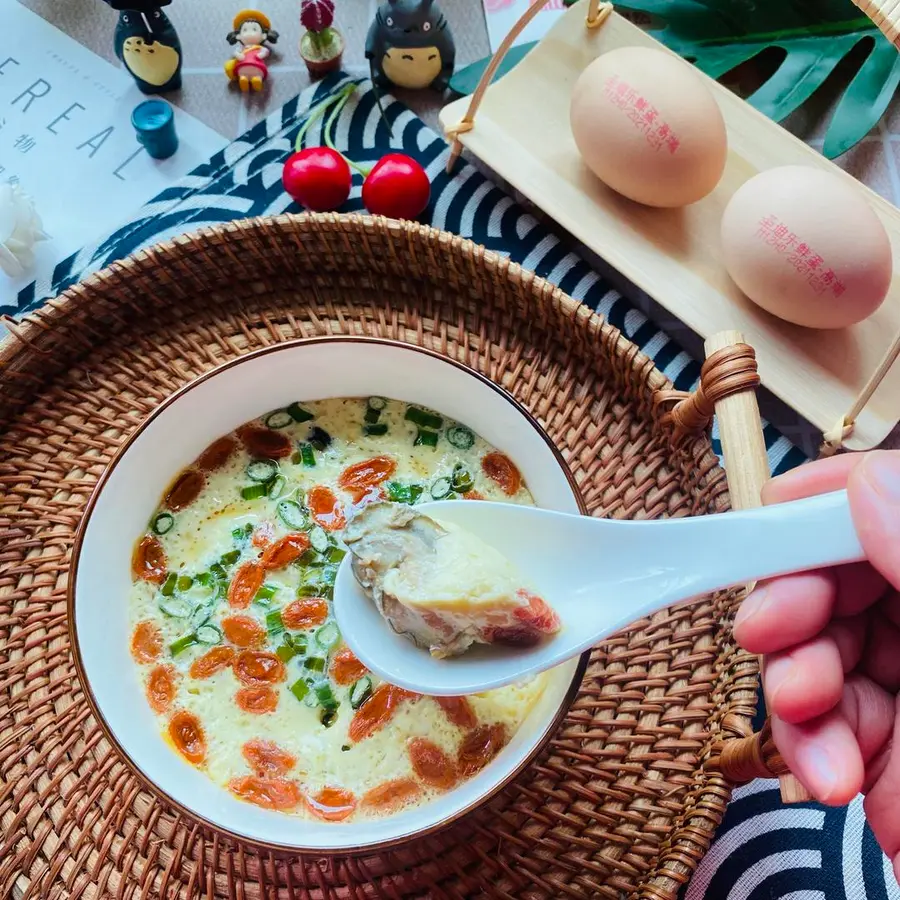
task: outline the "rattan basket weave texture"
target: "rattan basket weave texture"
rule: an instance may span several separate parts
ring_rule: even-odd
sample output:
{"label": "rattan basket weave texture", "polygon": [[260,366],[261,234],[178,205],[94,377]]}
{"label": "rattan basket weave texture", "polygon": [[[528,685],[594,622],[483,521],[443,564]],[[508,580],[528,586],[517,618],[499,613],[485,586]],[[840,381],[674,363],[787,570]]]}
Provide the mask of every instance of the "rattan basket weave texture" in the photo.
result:
{"label": "rattan basket weave texture", "polygon": [[486,806],[442,832],[374,856],[287,857],[225,839],[179,815],[143,785],[94,721],[75,674],[68,641],[65,584],[74,530],[96,479],[123,438],[170,392],[219,363],[273,342],[312,335],[367,334],[419,344],[466,363],[501,384],[534,413],[564,452],[592,515],[633,518],[711,513],[727,507],[726,481],[705,435],[675,438],[652,398],[670,384],[620,333],[548,283],[466,240],[414,224],[327,215],[238,222],[163,244],[92,276],[20,323],[0,351],[0,897],[8,897],[14,885],[27,897],[325,898],[474,897],[673,898],[711,841],[730,794],[726,781],[708,763],[716,738],[747,733],[755,704],[756,660],[734,647],[729,633],[736,592],[653,617],[594,651],[588,674],[562,726],[536,762]]}

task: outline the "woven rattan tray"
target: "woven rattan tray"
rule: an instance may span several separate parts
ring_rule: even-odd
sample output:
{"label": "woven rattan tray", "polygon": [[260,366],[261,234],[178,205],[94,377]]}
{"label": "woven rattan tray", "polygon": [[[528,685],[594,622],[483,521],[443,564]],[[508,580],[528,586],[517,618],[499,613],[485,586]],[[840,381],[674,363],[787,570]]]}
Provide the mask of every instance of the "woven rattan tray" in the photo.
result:
{"label": "woven rattan tray", "polygon": [[[712,513],[727,507],[726,482],[705,434],[684,431],[707,422],[711,395],[681,402],[693,423],[669,415],[670,386],[652,363],[614,329],[549,284],[465,240],[424,227],[362,217],[284,217],[233,224],[162,244],[92,276],[17,325],[0,351],[0,895],[48,898],[323,898],[474,897],[673,898],[707,848],[729,797],[729,786],[716,767],[721,738],[746,734],[755,703],[757,660],[734,647],[729,627],[738,591],[657,615],[594,651],[588,674],[563,724],[539,759],[487,806],[438,834],[374,857],[287,857],[231,842],[181,816],[142,785],[93,719],[76,677],[67,632],[66,570],[74,532],[90,490],[120,442],[171,391],[223,361],[274,342],[311,335],[366,334],[419,344],[466,363],[503,385],[536,415],[566,456],[592,514],[628,518]],[[720,393],[736,380],[725,370]]]}

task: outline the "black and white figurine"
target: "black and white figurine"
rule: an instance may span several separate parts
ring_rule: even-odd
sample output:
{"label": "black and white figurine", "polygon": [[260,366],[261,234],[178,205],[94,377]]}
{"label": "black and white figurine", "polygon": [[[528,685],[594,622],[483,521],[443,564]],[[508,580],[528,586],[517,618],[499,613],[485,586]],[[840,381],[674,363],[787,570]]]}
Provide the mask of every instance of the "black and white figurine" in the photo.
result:
{"label": "black and white figurine", "polygon": [[161,93],[179,89],[181,85],[182,51],[176,30],[160,7],[170,5],[171,0],[103,0],[120,14],[114,37],[114,47],[116,55],[135,80],[141,91],[145,93]]}
{"label": "black and white figurine", "polygon": [[446,19],[435,0],[389,0],[379,7],[367,36],[366,51],[373,80],[378,87],[387,88],[392,85],[413,89],[430,88],[441,91],[445,89],[453,72],[455,61],[455,44]]}

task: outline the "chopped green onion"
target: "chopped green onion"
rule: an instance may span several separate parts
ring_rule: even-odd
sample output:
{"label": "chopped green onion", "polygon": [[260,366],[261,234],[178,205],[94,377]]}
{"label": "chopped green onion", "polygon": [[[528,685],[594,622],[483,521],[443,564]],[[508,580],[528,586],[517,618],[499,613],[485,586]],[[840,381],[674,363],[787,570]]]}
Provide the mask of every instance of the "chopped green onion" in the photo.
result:
{"label": "chopped green onion", "polygon": [[296,560],[296,564],[301,567],[314,566],[320,566],[323,564],[321,554],[317,551],[310,547]]}
{"label": "chopped green onion", "polygon": [[381,397],[374,396],[367,399],[367,409],[379,412],[387,407],[387,400]]}
{"label": "chopped green onion", "polygon": [[438,442],[439,433],[420,429],[419,429],[414,443],[415,447],[420,445],[425,446],[436,447]]}
{"label": "chopped green onion", "polygon": [[454,468],[452,479],[452,488],[459,493],[465,493],[472,490],[474,486],[473,478],[469,470],[461,464],[457,464]]}
{"label": "chopped green onion", "polygon": [[304,509],[296,501],[290,500],[281,500],[277,506],[277,512],[282,521],[292,530],[303,530],[308,524],[308,518]]}
{"label": "chopped green onion", "polygon": [[289,689],[297,699],[303,701],[309,692],[309,685],[303,678],[299,678]]}
{"label": "chopped green onion", "polygon": [[325,659],[322,657],[307,657],[304,661],[304,667],[312,671],[323,672],[325,668]]}
{"label": "chopped green onion", "polygon": [[311,444],[307,443],[300,444],[300,460],[306,468],[311,468],[316,466],[315,452]]}
{"label": "chopped green onion", "polygon": [[319,703],[327,709],[337,709],[339,704],[335,697],[330,684],[326,681],[321,681],[313,687]]}
{"label": "chopped green onion", "polygon": [[381,413],[380,409],[374,409],[370,407],[366,411],[364,415],[364,422],[371,425],[377,424]]}
{"label": "chopped green onion", "polygon": [[278,499],[283,494],[286,487],[286,480],[284,476],[279,474],[269,483],[267,491],[267,496],[272,499]]}
{"label": "chopped green onion", "polygon": [[388,482],[387,487],[388,496],[391,501],[414,505],[421,495],[424,489],[422,485],[418,484],[411,484],[405,485],[398,482]]}
{"label": "chopped green onion", "polygon": [[320,553],[326,553],[329,549],[330,545],[327,533],[320,526],[314,526],[309,532],[309,537],[312,548]]}
{"label": "chopped green onion", "polygon": [[320,714],[320,721],[324,728],[328,728],[332,726],[337,719],[337,713],[336,708],[323,708]]}
{"label": "chopped green onion", "polygon": [[296,596],[299,598],[318,597],[325,597],[326,593],[319,584],[304,584],[299,586]]}
{"label": "chopped green onion", "polygon": [[320,563],[316,563],[302,570],[301,577],[301,585],[311,585],[320,586],[322,579],[322,572],[325,566]]}
{"label": "chopped green onion", "polygon": [[379,424],[367,424],[363,426],[363,433],[367,436],[382,436],[388,433],[388,425],[384,422]]}
{"label": "chopped green onion", "polygon": [[264,497],[266,494],[267,485],[259,483],[247,486],[241,489],[241,497],[245,500],[254,500]]}
{"label": "chopped green onion", "polygon": [[190,615],[192,611],[191,605],[184,599],[180,597],[170,596],[164,596],[159,603],[159,608],[165,615],[176,618],[184,618]]}
{"label": "chopped green onion", "polygon": [[276,654],[282,661],[286,663],[291,660],[294,656],[305,653],[307,645],[307,640],[305,635],[299,635],[293,636],[289,633],[282,634],[282,643],[276,650]]}
{"label": "chopped green onion", "polygon": [[341,637],[339,629],[335,622],[328,622],[319,628],[315,634],[315,638],[318,644],[325,650],[330,650],[339,642]]}
{"label": "chopped green onion", "polygon": [[283,633],[285,629],[280,609],[268,612],[265,619],[267,631],[270,637],[274,638]]}
{"label": "chopped green onion", "polygon": [[153,519],[151,526],[151,530],[158,535],[164,535],[170,531],[174,525],[174,516],[170,513],[166,512],[162,512]]}
{"label": "chopped green onion", "polygon": [[338,567],[334,566],[327,566],[322,569],[320,580],[320,583],[330,586],[335,584],[337,575]]}
{"label": "chopped green onion", "polygon": [[220,561],[210,566],[210,572],[218,581],[228,581],[228,575]]}
{"label": "chopped green onion", "polygon": [[178,577],[176,585],[178,592],[186,592],[193,586],[193,578],[188,575],[183,575]]}
{"label": "chopped green onion", "polygon": [[213,604],[201,604],[196,607],[192,613],[190,623],[192,628],[196,630],[207,623],[210,619],[213,608]]}
{"label": "chopped green onion", "polygon": [[337,547],[330,547],[326,555],[328,562],[335,564],[340,564],[346,554],[346,551]]}
{"label": "chopped green onion", "polygon": [[471,430],[463,426],[458,425],[448,429],[446,433],[446,437],[450,444],[455,447],[463,450],[470,449],[473,445],[475,441],[475,435]]}
{"label": "chopped green onion", "polygon": [[220,564],[223,566],[232,566],[238,561],[241,555],[241,551],[238,549],[234,549],[227,552],[220,557]]}
{"label": "chopped green onion", "polygon": [[352,746],[345,744],[341,746],[341,750],[345,752],[350,750]]}
{"label": "chopped green onion", "polygon": [[294,402],[289,405],[286,409],[287,412],[295,422],[302,423],[314,419],[314,414],[303,408],[298,403]]}
{"label": "chopped green onion", "polygon": [[445,499],[450,494],[452,487],[451,479],[446,477],[442,477],[435,480],[430,489],[432,498],[436,500]]}
{"label": "chopped green onion", "polygon": [[321,452],[325,450],[331,443],[332,439],[329,433],[323,429],[316,426],[311,429],[308,440],[312,447]]}
{"label": "chopped green onion", "polygon": [[405,419],[412,422],[421,428],[440,429],[443,423],[443,419],[441,417],[417,407],[409,406],[406,411],[405,415]]}
{"label": "chopped green onion", "polygon": [[214,580],[208,573],[200,573],[208,577],[201,582],[201,575],[197,575],[191,588],[185,595],[194,603],[211,604],[220,599],[220,595],[224,592],[224,587],[222,583]]}
{"label": "chopped green onion", "polygon": [[263,483],[267,483],[273,479],[278,472],[278,463],[270,459],[251,461],[247,466],[245,471],[248,478],[254,482]]}
{"label": "chopped green onion", "polygon": [[208,623],[203,625],[196,630],[196,636],[198,641],[204,644],[211,645],[220,643],[223,638],[222,631],[216,626]]}
{"label": "chopped green onion", "polygon": [[195,579],[196,583],[205,587],[211,587],[215,579],[211,572],[202,572],[197,575]]}
{"label": "chopped green onion", "polygon": [[172,596],[175,590],[177,582],[177,574],[172,571],[167,577],[160,590],[162,595],[166,597]]}
{"label": "chopped green onion", "polygon": [[[318,700],[314,690],[310,690],[304,699],[304,703],[307,707],[314,708],[318,706]],[[307,679],[307,683],[308,687],[312,688],[313,684],[311,679]]]}
{"label": "chopped green onion", "polygon": [[372,680],[367,674],[354,683],[351,687],[349,693],[350,704],[353,709],[358,709],[372,693],[373,687]]}
{"label": "chopped green onion", "polygon": [[253,525],[250,523],[246,523],[242,526],[239,526],[232,530],[232,536],[234,541],[240,544],[246,543],[253,531]]}
{"label": "chopped green onion", "polygon": [[268,414],[264,419],[264,423],[268,428],[275,429],[285,428],[291,424],[293,420],[292,414],[287,410],[277,410]]}
{"label": "chopped green onion", "polygon": [[170,644],[169,649],[172,656],[174,657],[178,655],[186,649],[196,644],[198,640],[196,633],[190,633],[179,638]]}
{"label": "chopped green onion", "polygon": [[267,583],[261,586],[254,597],[253,602],[266,605],[275,595],[278,589],[276,585]]}

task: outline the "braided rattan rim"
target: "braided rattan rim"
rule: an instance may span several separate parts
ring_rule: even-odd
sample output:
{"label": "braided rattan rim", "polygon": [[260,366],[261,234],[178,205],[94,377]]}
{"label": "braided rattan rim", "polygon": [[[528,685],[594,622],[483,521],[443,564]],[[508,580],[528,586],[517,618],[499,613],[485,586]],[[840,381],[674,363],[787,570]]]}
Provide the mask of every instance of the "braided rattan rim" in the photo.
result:
{"label": "braided rattan rim", "polygon": [[500,384],[529,409],[564,453],[591,514],[626,518],[707,513],[727,509],[726,484],[707,436],[676,435],[653,397],[672,386],[618,330],[534,274],[467,240],[420,225],[353,216],[290,216],[237,222],[166,242],[108,267],[26,317],[0,349],[0,639],[6,657],[0,660],[0,897],[17,884],[29,898],[259,898],[285,900],[430,897],[674,899],[709,845],[731,793],[711,761],[720,739],[747,733],[755,707],[757,664],[730,641],[730,624],[740,592],[729,592],[652,617],[593,651],[587,676],[559,730],[533,765],[487,804],[439,833],[375,855],[330,857],[267,853],[199,826],[147,793],[106,740],[77,684],[66,633],[65,575],[75,529],[87,498],[118,446],[174,389],[225,360],[290,338],[362,333],[425,347],[470,366]]}
{"label": "braided rattan rim", "polygon": [[557,711],[527,755],[516,768],[479,799],[430,827],[402,837],[335,849],[312,849],[272,842],[258,841],[217,825],[154,783],[142,770],[114,734],[91,687],[84,664],[78,634],[75,612],[78,572],[82,545],[93,511],[112,473],[137,439],[158,416],[187,393],[219,373],[251,359],[293,346],[306,346],[335,341],[352,343],[387,345],[426,355],[452,365],[479,381],[511,404],[545,442],[568,481],[582,515],[587,515],[587,509],[572,473],[559,450],[546,434],[534,416],[503,389],[471,368],[426,349],[395,341],[359,336],[333,336],[301,339],[272,345],[232,359],[210,370],[177,390],[155,408],[122,444],[106,467],[87,503],[74,538],[66,599],[68,631],[76,669],[85,697],[106,738],[117,750],[144,788],[200,825],[226,834],[233,839],[266,851],[316,854],[322,856],[362,855],[401,846],[412,837],[425,837],[441,830],[480,806],[517,778],[541,752],[565,716],[580,686],[590,659],[590,652],[583,653]]}

